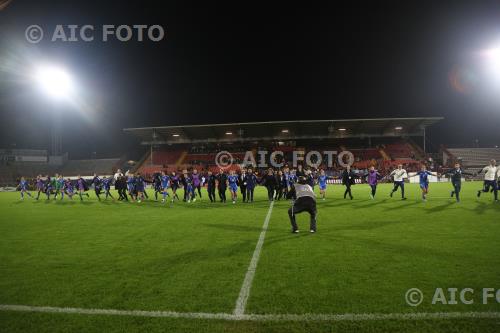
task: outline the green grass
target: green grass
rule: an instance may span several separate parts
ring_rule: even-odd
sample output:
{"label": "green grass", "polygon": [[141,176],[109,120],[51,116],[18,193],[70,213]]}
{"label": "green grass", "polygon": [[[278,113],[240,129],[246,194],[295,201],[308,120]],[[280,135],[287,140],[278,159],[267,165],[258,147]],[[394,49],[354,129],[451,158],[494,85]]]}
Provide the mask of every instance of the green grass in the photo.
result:
{"label": "green grass", "polygon": [[[500,204],[493,202],[490,193],[478,199],[474,196],[481,183],[464,183],[461,204],[449,198],[450,184],[431,184],[428,202],[420,202],[418,185],[407,184],[407,201],[399,201],[399,194],[389,199],[390,185],[379,185],[376,201],[368,199],[368,185],[354,185],[354,200],[343,200],[343,187],[330,185],[327,200],[318,202],[318,234],[308,234],[308,215],[299,215],[300,235],[291,234],[287,214],[290,202],[282,201],[275,204],[247,306],[246,313],[281,314],[407,313],[430,312],[500,311],[500,304],[493,299],[482,305],[481,290],[487,287],[500,289]],[[193,203],[160,204],[156,202],[130,203],[87,201],[19,201],[19,193],[0,193],[0,304],[135,310],[157,310],[187,312],[232,312],[269,207],[263,188],[259,188],[254,204],[210,204],[207,199]],[[60,332],[147,331],[226,332],[285,331],[365,331],[376,332],[397,331],[494,332],[500,330],[500,320],[492,319],[338,322],[269,322],[127,317],[29,313],[0,311],[0,331]],[[474,288],[474,304],[441,305],[431,303],[435,288]],[[411,287],[421,288],[425,299],[419,307],[408,306],[403,295]]]}

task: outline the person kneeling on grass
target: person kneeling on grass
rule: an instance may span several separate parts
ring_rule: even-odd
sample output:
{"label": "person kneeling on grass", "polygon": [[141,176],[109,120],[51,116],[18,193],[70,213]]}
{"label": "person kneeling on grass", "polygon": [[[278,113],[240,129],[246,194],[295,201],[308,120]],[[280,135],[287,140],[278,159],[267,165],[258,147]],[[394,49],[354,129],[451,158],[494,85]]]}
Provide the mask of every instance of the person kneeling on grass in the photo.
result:
{"label": "person kneeling on grass", "polygon": [[311,186],[307,184],[307,180],[304,176],[300,176],[297,184],[292,185],[292,189],[287,195],[287,199],[293,198],[295,197],[296,199],[293,203],[292,207],[288,211],[290,221],[292,228],[292,233],[299,233],[295,215],[305,211],[310,214],[310,232],[315,234],[316,230],[316,217],[317,213],[316,206],[316,198]]}

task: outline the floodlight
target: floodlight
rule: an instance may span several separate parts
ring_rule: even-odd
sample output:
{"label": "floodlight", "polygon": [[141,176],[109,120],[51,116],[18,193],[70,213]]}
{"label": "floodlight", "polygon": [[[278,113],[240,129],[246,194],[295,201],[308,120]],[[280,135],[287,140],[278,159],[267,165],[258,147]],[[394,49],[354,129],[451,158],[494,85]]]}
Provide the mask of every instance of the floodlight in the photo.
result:
{"label": "floodlight", "polygon": [[72,92],[73,88],[73,83],[71,78],[69,74],[62,68],[54,66],[42,66],[36,69],[35,76],[35,81],[39,84],[41,89],[50,96],[55,98],[59,98],[66,97]]}

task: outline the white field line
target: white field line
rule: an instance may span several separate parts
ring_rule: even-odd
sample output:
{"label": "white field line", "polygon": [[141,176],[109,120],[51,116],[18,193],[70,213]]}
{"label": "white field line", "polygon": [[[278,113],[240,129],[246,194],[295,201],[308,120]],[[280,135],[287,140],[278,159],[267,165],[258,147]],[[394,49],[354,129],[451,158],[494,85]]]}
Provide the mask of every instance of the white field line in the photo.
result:
{"label": "white field line", "polygon": [[271,201],[259,238],[249,265],[237,300],[233,314],[237,316],[240,316],[244,314],[247,302],[249,297],[252,284],[262,248],[272,212],[274,201]]}
{"label": "white field line", "polygon": [[442,312],[430,313],[426,312],[420,313],[386,313],[340,314],[246,314],[238,315],[227,313],[207,313],[185,312],[159,311],[124,310],[110,309],[97,309],[71,308],[40,306],[12,305],[0,305],[0,311],[32,312],[41,313],[53,313],[87,315],[101,315],[162,318],[177,318],[240,321],[353,321],[351,322],[364,321],[399,320],[418,320],[461,319],[500,319],[500,312]]}

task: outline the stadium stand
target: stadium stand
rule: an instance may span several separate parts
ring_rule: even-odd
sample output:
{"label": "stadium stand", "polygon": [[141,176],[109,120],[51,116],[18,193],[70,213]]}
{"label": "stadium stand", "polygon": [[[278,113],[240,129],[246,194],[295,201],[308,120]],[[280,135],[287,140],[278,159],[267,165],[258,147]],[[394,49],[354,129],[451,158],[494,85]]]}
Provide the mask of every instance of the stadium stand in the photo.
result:
{"label": "stadium stand", "polygon": [[43,175],[53,175],[57,173],[62,174],[66,177],[74,177],[78,175],[86,176],[90,176],[96,173],[100,175],[111,175],[118,167],[120,161],[119,157],[114,159],[73,160],[69,160],[64,164],[59,166],[41,162],[14,162],[2,163],[0,166],[0,186],[12,186],[17,184],[17,180],[22,176],[30,178],[33,178],[40,174]]}
{"label": "stadium stand", "polygon": [[60,168],[58,173],[68,176],[81,175],[91,175],[94,173],[101,175],[108,175],[112,173],[120,159],[92,159],[90,160],[70,160],[61,168]]}
{"label": "stadium stand", "polygon": [[500,148],[449,148],[445,151],[443,151],[443,158],[444,164],[448,164],[453,163],[457,161],[461,162],[464,167],[475,167],[479,168],[489,164],[490,159],[495,159],[500,162]]}

